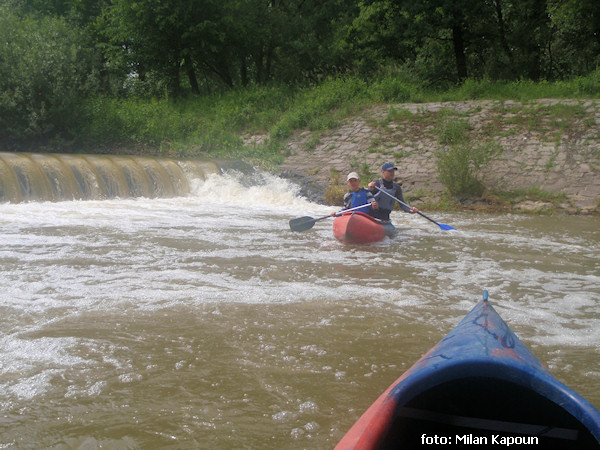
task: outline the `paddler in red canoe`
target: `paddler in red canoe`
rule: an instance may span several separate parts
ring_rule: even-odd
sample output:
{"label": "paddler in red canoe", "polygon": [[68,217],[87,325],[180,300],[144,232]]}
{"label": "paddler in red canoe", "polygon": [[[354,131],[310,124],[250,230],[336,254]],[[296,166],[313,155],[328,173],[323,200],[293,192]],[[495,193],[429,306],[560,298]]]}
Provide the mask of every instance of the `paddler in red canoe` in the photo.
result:
{"label": "paddler in red canoe", "polygon": [[[382,178],[372,181],[368,185],[369,191],[378,204],[379,207],[370,214],[374,217],[386,221],[390,221],[390,214],[395,206],[396,200],[391,197],[394,197],[402,202],[404,202],[401,186],[394,181],[397,168],[391,163],[388,162],[382,165]],[[409,213],[417,213],[419,210],[415,207],[410,207],[400,204],[402,210]],[[384,191],[390,195],[384,195],[381,191]]]}
{"label": "paddler in red canoe", "polygon": [[[371,215],[373,216],[375,212],[378,208],[378,204],[375,200],[372,191],[360,187],[360,176],[355,172],[350,172],[347,177],[347,183],[350,189],[344,196],[344,207],[342,211],[364,205],[364,208],[356,209],[356,211]],[[340,213],[335,212],[330,215],[333,216]]]}

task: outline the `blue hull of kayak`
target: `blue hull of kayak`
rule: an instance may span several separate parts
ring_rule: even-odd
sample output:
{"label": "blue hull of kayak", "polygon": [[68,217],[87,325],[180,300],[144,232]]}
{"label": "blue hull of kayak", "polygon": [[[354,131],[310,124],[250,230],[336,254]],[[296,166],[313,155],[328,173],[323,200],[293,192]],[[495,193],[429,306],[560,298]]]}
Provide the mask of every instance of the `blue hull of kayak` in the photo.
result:
{"label": "blue hull of kayak", "polygon": [[518,338],[489,303],[485,294],[483,301],[479,302],[449,334],[391,385],[363,415],[335,448],[420,448],[432,444],[486,444],[491,445],[532,444],[532,448],[573,449],[600,448],[600,412],[589,402],[570,388],[558,381]]}

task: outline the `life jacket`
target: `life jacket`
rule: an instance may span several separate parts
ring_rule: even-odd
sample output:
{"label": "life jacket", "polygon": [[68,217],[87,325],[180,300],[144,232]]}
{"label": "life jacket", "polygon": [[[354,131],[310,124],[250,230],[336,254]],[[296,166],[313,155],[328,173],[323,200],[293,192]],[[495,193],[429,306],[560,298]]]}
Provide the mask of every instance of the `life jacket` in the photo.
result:
{"label": "life jacket", "polygon": [[357,191],[352,193],[351,204],[351,208],[367,204],[364,208],[357,209],[356,211],[366,213],[368,214],[370,209],[370,204],[368,201],[367,192],[363,187]]}
{"label": "life jacket", "polygon": [[[393,198],[379,192],[377,192],[374,196],[378,203],[380,209],[393,210],[396,202]],[[377,183],[378,187],[383,191],[384,191],[393,197],[396,197],[396,187],[395,183],[391,189],[387,189],[383,183]]]}

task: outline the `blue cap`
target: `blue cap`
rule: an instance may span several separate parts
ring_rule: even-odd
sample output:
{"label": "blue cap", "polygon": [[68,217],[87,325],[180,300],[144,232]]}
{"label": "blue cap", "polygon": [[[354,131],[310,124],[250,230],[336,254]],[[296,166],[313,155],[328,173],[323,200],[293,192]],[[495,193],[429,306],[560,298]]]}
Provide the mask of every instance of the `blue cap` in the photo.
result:
{"label": "blue cap", "polygon": [[382,169],[382,171],[393,170],[398,170],[397,166],[396,168],[392,163],[386,162],[388,163],[383,164]]}

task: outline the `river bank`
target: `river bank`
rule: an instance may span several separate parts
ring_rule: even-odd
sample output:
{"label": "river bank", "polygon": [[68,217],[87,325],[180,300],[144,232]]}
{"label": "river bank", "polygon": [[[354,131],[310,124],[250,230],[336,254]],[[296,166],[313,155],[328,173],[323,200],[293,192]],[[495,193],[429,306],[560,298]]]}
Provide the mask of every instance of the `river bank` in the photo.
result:
{"label": "river bank", "polygon": [[[334,129],[316,133],[308,130],[297,133],[287,143],[287,156],[279,168],[280,175],[294,180],[302,186],[303,194],[323,203],[332,203],[326,191],[343,192],[345,176],[351,170],[359,171],[364,181],[371,176],[378,176],[381,163],[392,160],[399,168],[398,175],[407,199],[416,206],[520,212],[576,214],[598,214],[600,202],[600,100],[541,99],[532,101],[469,101],[380,105],[361,112],[359,116],[349,117]],[[437,154],[449,145],[440,132],[440,122],[449,118],[465,128],[473,145],[488,141],[499,149],[476,174],[485,188],[483,195],[449,198],[445,193],[447,188],[438,180]]]}

